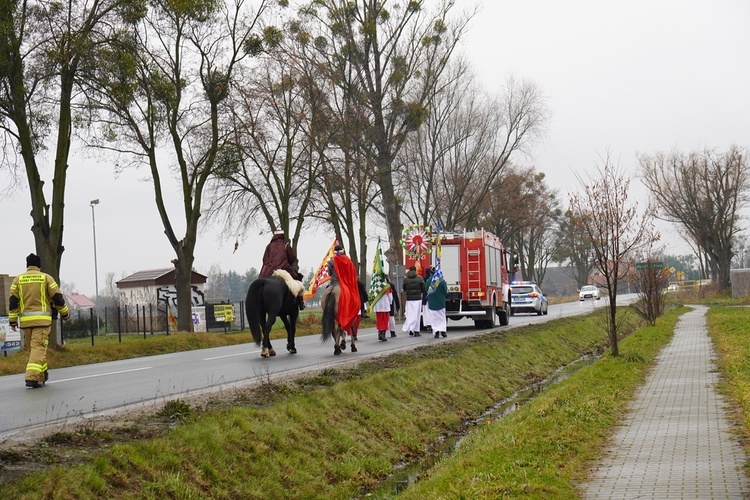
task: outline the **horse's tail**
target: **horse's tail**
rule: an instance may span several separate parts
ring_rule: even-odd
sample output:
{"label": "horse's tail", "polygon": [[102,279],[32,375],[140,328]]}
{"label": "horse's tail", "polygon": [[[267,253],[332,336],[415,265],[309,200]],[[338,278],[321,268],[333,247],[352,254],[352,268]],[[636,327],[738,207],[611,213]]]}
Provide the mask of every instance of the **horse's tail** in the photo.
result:
{"label": "horse's tail", "polygon": [[336,315],[336,297],[334,293],[330,293],[326,298],[323,308],[321,321],[322,329],[322,340],[327,341],[331,336],[335,327]]}
{"label": "horse's tail", "polygon": [[246,313],[250,330],[256,345],[260,345],[262,339],[261,322],[261,315],[263,314],[262,301],[263,282],[261,279],[257,279],[252,282],[247,292],[246,305]]}

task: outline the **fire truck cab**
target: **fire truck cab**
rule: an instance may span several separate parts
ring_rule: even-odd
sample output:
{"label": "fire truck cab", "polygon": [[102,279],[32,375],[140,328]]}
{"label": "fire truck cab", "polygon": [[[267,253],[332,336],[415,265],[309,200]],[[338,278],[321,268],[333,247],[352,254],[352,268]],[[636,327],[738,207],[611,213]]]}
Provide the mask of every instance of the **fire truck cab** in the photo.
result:
{"label": "fire truck cab", "polygon": [[[511,293],[509,284],[512,278],[514,261],[509,252],[505,250],[498,237],[482,229],[457,233],[440,233],[440,255],[441,267],[448,289],[446,304],[446,314],[449,319],[458,320],[465,317],[473,319],[477,328],[488,328],[507,325],[509,321]],[[425,268],[435,264],[437,256],[437,246],[433,244],[432,253],[423,256],[418,260],[410,256],[406,257],[405,263],[406,269],[415,264],[420,275]]]}

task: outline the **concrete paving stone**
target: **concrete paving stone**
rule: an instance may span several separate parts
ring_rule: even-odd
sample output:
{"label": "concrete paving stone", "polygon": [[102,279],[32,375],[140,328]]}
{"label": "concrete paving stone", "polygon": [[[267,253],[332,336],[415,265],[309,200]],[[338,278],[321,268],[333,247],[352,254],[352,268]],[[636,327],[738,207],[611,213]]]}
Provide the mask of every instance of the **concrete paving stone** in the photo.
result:
{"label": "concrete paving stone", "polygon": [[706,307],[696,305],[694,310],[682,316],[677,325],[673,339],[657,357],[654,369],[630,405],[626,419],[615,431],[613,448],[607,451],[602,462],[592,469],[589,482],[581,485],[583,498],[600,499],[731,499],[750,498],[750,482],[742,470],[747,458],[744,451],[731,435],[727,406],[715,389],[719,378],[714,362],[716,358],[708,336],[705,317]]}

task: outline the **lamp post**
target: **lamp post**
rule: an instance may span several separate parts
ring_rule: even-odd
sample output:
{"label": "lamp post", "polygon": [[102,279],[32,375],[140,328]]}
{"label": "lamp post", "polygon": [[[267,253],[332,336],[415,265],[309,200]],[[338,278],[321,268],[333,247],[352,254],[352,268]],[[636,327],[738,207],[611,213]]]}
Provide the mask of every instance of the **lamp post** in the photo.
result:
{"label": "lamp post", "polygon": [[98,300],[99,296],[98,291],[98,266],[97,261],[96,240],[95,217],[95,206],[99,204],[99,199],[90,200],[90,204],[92,211],[93,242],[94,256],[95,278],[95,285],[96,299],[95,308],[97,323],[97,336],[99,333],[99,317],[97,308],[98,306]]}

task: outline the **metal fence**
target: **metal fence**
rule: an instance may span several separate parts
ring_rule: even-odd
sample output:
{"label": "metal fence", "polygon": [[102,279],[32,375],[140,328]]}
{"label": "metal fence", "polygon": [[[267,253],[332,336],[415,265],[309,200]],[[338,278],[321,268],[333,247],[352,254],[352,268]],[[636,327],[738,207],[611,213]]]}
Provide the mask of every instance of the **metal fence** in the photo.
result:
{"label": "metal fence", "polygon": [[[168,306],[162,303],[132,306],[93,308],[82,310],[72,311],[70,320],[61,323],[62,342],[71,339],[90,337],[93,346],[97,335],[118,335],[120,343],[123,335],[143,335],[144,339],[149,335],[161,334],[169,335],[175,332],[176,326],[173,320],[170,326],[170,315]],[[234,315],[231,321],[223,321],[223,316],[218,319],[214,316],[214,306],[220,305],[225,306],[227,303],[205,305],[205,326],[207,332],[213,332],[244,331],[246,326],[245,317],[244,302],[235,302],[230,304],[234,307]]]}

